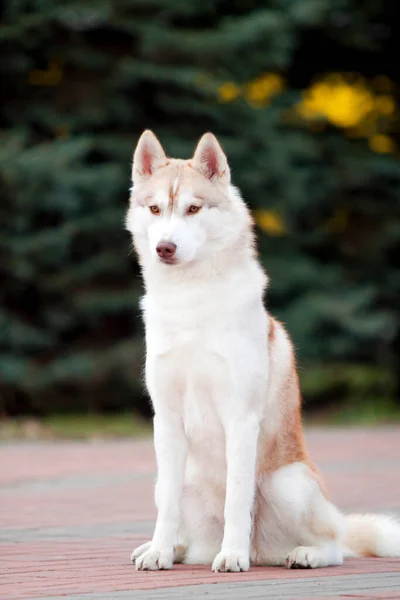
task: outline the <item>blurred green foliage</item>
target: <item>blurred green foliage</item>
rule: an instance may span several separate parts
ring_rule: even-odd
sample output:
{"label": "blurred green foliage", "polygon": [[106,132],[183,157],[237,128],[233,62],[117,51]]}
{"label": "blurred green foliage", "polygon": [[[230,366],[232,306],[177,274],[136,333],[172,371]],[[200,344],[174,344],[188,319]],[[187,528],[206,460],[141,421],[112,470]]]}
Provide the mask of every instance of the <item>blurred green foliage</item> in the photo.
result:
{"label": "blurred green foliage", "polygon": [[30,416],[21,416],[2,419],[0,423],[0,440],[29,440],[80,439],[91,440],[117,438],[145,438],[152,435],[152,426],[149,420],[126,411],[111,414],[75,413],[66,414],[58,413],[38,418]]}
{"label": "blurred green foliage", "polygon": [[[338,401],[338,396],[359,402],[365,396],[390,404],[400,397],[400,344],[399,321],[400,268],[400,165],[396,148],[397,116],[393,115],[390,132],[378,129],[372,142],[326,120],[300,121],[295,113],[305,90],[326,73],[355,73],[389,88],[392,101],[397,96],[400,19],[396,2],[380,0],[202,0],[113,0],[62,2],[58,0],[8,0],[3,4],[0,37],[2,57],[0,156],[0,410],[4,413],[123,409],[132,405],[145,412],[148,405],[140,381],[143,356],[142,330],[137,305],[142,283],[123,224],[129,190],[131,154],[142,129],[153,128],[171,156],[190,157],[197,139],[206,129],[216,132],[228,154],[235,181],[254,210],[260,212],[259,244],[262,260],[272,280],[267,302],[269,309],[286,323],[295,343],[309,406]],[[274,94],[263,103],[262,73],[276,74]],[[377,127],[387,127],[380,116],[375,117]]]}

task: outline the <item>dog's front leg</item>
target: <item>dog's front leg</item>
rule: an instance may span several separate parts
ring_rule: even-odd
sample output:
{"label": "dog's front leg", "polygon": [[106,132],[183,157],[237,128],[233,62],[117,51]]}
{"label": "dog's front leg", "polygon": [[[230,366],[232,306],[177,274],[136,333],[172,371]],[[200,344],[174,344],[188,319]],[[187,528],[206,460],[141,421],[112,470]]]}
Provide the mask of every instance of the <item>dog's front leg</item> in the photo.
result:
{"label": "dog's front leg", "polygon": [[149,548],[136,559],[136,569],[143,570],[171,569],[173,563],[174,547],[177,543],[180,520],[180,506],[187,452],[187,443],[180,415],[168,409],[164,409],[160,412],[157,412],[154,418],[154,440],[158,472],[155,496],[158,513],[154,534]]}
{"label": "dog's front leg", "polygon": [[257,444],[259,429],[259,421],[255,413],[229,420],[226,426],[226,444],[227,478],[225,508],[224,513],[225,523],[223,540],[221,550],[214,560],[212,567],[212,571],[247,571],[249,567],[250,541],[252,522],[252,513],[255,491],[255,476]]}

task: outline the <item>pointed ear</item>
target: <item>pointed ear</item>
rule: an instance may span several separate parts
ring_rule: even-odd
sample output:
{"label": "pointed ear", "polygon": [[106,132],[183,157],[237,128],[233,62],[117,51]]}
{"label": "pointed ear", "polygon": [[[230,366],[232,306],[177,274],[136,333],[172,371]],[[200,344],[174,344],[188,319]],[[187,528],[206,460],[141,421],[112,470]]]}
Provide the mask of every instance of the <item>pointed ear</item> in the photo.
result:
{"label": "pointed ear", "polygon": [[215,136],[211,133],[206,133],[201,138],[196,148],[193,159],[193,166],[203,174],[208,179],[213,181],[218,179],[226,181],[228,183],[230,180],[230,172],[226,156]]}
{"label": "pointed ear", "polygon": [[136,147],[133,158],[132,179],[134,183],[143,178],[151,176],[157,169],[167,164],[167,158],[163,149],[159,141],[152,131],[146,130],[141,136]]}

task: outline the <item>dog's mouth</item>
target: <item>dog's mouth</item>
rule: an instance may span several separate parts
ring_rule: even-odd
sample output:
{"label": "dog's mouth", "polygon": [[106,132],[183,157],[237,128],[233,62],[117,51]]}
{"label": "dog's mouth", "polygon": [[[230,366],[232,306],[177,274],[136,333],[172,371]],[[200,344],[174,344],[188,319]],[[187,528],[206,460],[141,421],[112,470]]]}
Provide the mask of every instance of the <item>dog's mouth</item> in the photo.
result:
{"label": "dog's mouth", "polygon": [[177,260],[174,256],[173,258],[159,258],[160,262],[167,265],[172,265],[177,264],[178,261]]}

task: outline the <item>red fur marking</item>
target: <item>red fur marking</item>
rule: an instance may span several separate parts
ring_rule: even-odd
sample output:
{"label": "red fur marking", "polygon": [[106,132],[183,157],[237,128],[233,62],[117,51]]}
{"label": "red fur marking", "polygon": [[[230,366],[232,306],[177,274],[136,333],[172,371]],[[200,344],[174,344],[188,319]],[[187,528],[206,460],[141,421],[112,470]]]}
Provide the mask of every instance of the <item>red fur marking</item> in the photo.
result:
{"label": "red fur marking", "polygon": [[[325,496],[326,492],[322,477],[308,456],[304,440],[301,413],[301,397],[297,372],[294,353],[291,343],[285,332],[285,343],[290,344],[290,364],[284,365],[280,362],[281,358],[278,353],[278,344],[282,343],[282,337],[277,335],[279,330],[284,330],[283,325],[269,314],[269,364],[270,368],[269,375],[270,386],[274,391],[275,397],[271,401],[278,404],[280,411],[280,420],[278,430],[272,438],[267,434],[260,433],[260,437],[257,470],[257,476],[261,477],[293,462],[303,462],[310,468],[312,475],[316,480]],[[276,372],[277,368],[287,374],[282,378],[281,374]]]}
{"label": "red fur marking", "polygon": [[210,180],[214,175],[219,173],[219,169],[218,158],[216,150],[213,146],[209,146],[207,145],[204,149],[201,156],[201,163],[204,168],[204,172]]}
{"label": "red fur marking", "polygon": [[[278,330],[283,329],[283,325],[269,315],[269,384],[275,396],[272,401],[280,410],[280,419],[278,431],[272,438],[266,434],[263,440],[262,431],[260,435],[259,456],[257,470],[258,476],[272,472],[288,464],[295,462],[304,462],[314,471],[312,464],[308,457],[303,437],[301,414],[301,398],[294,356],[292,347],[290,355],[290,363],[286,365],[282,364],[279,354],[278,344],[282,344],[282,336],[278,336]],[[285,336],[287,344],[291,345],[289,339]],[[283,376],[275,371],[278,367]]]}
{"label": "red fur marking", "polygon": [[[172,212],[175,202],[179,194],[180,190],[181,182],[183,173],[182,172],[182,168],[177,168],[175,175],[172,177],[169,188],[169,196],[168,209]],[[176,182],[176,187],[175,185]]]}
{"label": "red fur marking", "polygon": [[269,316],[269,337],[268,335],[269,340],[269,344],[271,344],[274,342],[275,336],[275,320],[271,315],[267,315]]}
{"label": "red fur marking", "polygon": [[141,171],[143,175],[151,175],[152,173],[152,166],[154,158],[150,150],[147,145],[144,145],[142,152],[142,161],[141,159],[142,167],[142,171]]}

